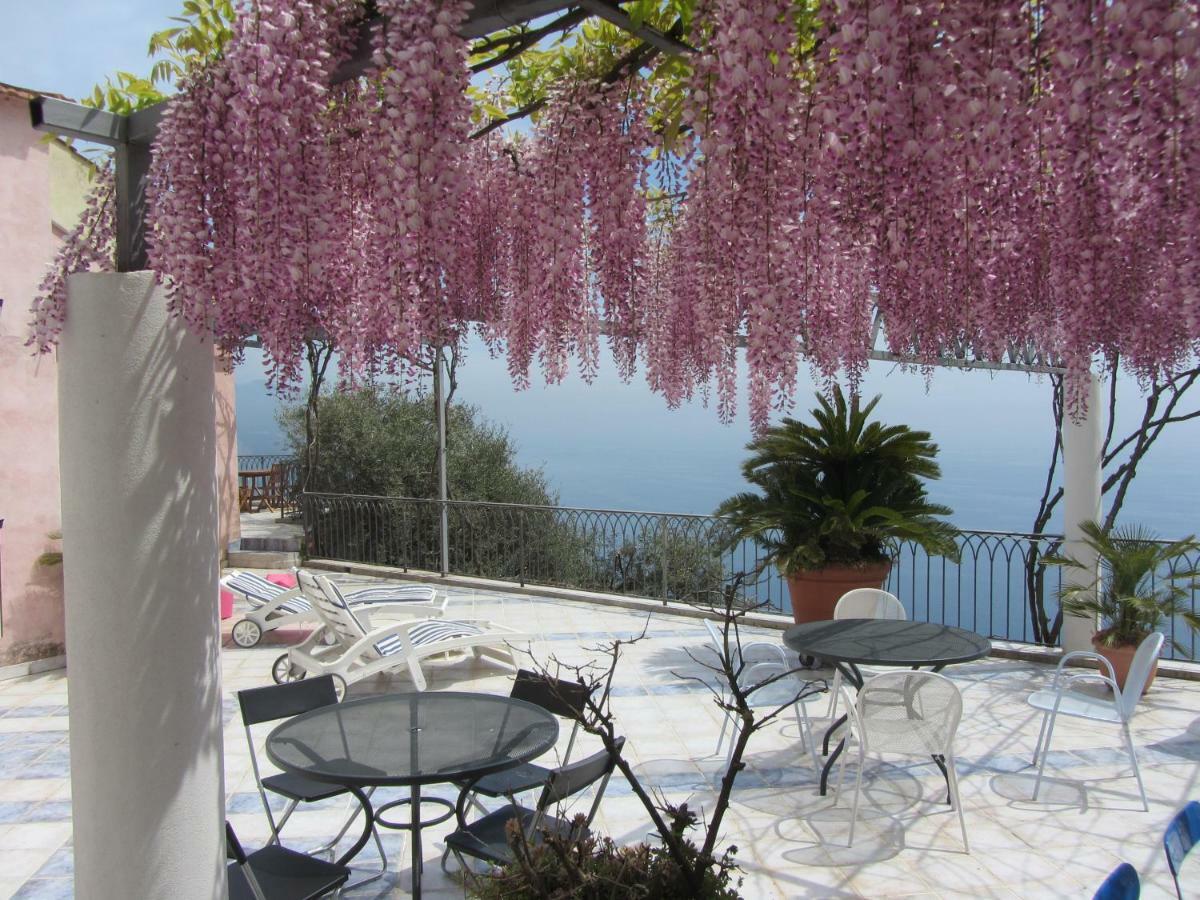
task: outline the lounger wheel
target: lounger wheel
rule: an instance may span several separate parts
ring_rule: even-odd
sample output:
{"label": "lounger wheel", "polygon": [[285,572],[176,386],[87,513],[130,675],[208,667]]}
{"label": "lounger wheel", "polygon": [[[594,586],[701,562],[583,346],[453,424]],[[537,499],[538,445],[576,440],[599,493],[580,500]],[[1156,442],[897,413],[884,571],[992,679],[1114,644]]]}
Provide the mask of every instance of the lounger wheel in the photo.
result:
{"label": "lounger wheel", "polygon": [[243,648],[252,648],[260,642],[263,633],[261,627],[251,619],[243,618],[234,624],[231,631],[231,637],[236,645]]}
{"label": "lounger wheel", "polygon": [[305,679],[307,673],[304,669],[294,666],[291,662],[289,653],[285,653],[276,659],[272,667],[272,677],[276,684],[284,684]]}
{"label": "lounger wheel", "polygon": [[341,675],[334,673],[331,676],[338,701],[344,700],[347,690],[347,682]]}

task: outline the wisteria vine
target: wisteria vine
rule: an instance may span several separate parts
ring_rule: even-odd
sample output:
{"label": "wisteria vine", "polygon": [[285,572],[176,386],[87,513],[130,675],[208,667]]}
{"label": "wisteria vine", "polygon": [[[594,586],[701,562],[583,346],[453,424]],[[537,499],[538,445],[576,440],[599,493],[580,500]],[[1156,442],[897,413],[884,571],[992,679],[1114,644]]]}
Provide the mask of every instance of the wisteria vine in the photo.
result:
{"label": "wisteria vine", "polygon": [[[1066,366],[1077,402],[1089,367],[1117,359],[1146,377],[1171,371],[1196,352],[1200,326],[1200,8],[1195,0],[1118,0],[1108,3],[1006,0],[831,0],[803,41],[791,0],[698,0],[691,38],[697,46],[671,186],[656,172],[641,76],[556,86],[530,134],[470,139],[468,44],[456,34],[470,7],[466,0],[380,0],[372,69],[361,79],[330,88],[362,9],[355,0],[257,0],[246,5],[222,57],[192,72],[168,110],[155,148],[151,198],[152,260],[188,325],[235,353],[252,334],[263,340],[280,387],[295,381],[302,342],[315,333],[334,341],[348,370],[410,367],[431,347],[460,343],[473,324],[507,358],[514,382],[527,385],[535,364],[553,382],[577,362],[586,377],[595,371],[603,331],[624,378],[643,365],[649,384],[672,404],[713,391],[721,418],[733,416],[743,345],[749,411],[756,427],[790,403],[802,357],[824,378],[861,377],[877,326],[893,352],[927,365],[949,350],[995,360],[1023,348]],[[35,303],[32,346],[47,351],[62,325],[66,273],[97,265],[111,239],[111,182],[104,180]]]}

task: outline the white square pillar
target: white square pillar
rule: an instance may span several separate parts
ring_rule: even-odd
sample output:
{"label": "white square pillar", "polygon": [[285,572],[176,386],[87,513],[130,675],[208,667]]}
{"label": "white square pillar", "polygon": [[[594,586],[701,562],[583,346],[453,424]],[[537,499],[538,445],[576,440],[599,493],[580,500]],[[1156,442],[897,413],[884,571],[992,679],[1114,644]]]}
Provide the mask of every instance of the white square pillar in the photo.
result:
{"label": "white square pillar", "polygon": [[[1097,577],[1098,558],[1084,543],[1080,524],[1087,520],[1100,521],[1102,506],[1102,455],[1103,413],[1099,378],[1090,373],[1086,413],[1077,419],[1065,413],[1063,425],[1063,487],[1064,537],[1063,554],[1085,563],[1087,571],[1063,568],[1063,584],[1091,586]],[[1090,617],[1064,616],[1061,634],[1061,642],[1064,652],[1091,649],[1091,636],[1096,630],[1096,622]]]}
{"label": "white square pillar", "polygon": [[150,272],[77,274],[70,278],[68,313],[59,351],[60,451],[74,850],[75,893],[78,898],[161,898],[205,900],[225,897],[220,666],[213,350],[168,315],[165,296]]}

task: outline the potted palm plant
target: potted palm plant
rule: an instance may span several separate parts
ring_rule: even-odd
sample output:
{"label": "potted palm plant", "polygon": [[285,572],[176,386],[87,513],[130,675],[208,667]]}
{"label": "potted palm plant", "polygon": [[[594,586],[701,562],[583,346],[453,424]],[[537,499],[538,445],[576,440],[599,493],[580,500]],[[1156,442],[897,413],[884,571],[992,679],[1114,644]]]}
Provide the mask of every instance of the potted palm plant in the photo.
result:
{"label": "potted palm plant", "polygon": [[[1113,665],[1118,685],[1123,688],[1130,664],[1138,645],[1164,622],[1179,618],[1192,632],[1200,628],[1200,617],[1186,604],[1193,589],[1200,586],[1200,572],[1194,564],[1200,549],[1194,535],[1175,542],[1164,541],[1142,526],[1132,525],[1106,530],[1094,521],[1081,522],[1085,545],[1098,557],[1098,568],[1067,555],[1048,556],[1046,563],[1087,573],[1080,583],[1064,586],[1059,593],[1063,614],[1089,617],[1103,623],[1092,639],[1093,648]],[[1145,685],[1148,690],[1157,668],[1157,663]]]}
{"label": "potted palm plant", "polygon": [[940,517],[950,515],[950,508],[929,502],[924,484],[941,476],[935,459],[938,449],[927,432],[869,420],[879,396],[862,406],[857,395],[848,400],[836,386],[830,399],[818,394],[811,423],[786,418],[746,446],[752,454],[743,465],[743,477],[759,491],[739,493],[722,503],[716,514],[728,517],[731,526],[730,547],[750,538],[766,551],[764,564],[776,564],[788,581],[795,622],[831,619],[836,602],[844,592],[859,587],[881,587],[890,569],[889,544],[895,541],[914,541],[930,554],[957,557],[956,530]]}

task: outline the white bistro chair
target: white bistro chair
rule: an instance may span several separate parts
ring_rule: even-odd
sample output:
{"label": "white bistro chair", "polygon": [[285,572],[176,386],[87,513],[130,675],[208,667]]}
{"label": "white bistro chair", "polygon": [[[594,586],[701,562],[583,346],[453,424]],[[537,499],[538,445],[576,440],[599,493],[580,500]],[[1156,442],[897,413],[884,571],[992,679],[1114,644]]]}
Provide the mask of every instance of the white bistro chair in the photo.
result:
{"label": "white bistro chair", "polygon": [[[1037,799],[1056,719],[1060,715],[1120,725],[1145,811],[1149,808],[1130,730],[1130,724],[1144,690],[1154,662],[1158,657],[1165,639],[1162,633],[1155,632],[1146,637],[1137,648],[1130,666],[1123,690],[1118,687],[1114,670],[1107,659],[1094,651],[1072,651],[1061,658],[1049,689],[1038,691],[1028,697],[1029,704],[1044,713],[1034,758],[1038,768],[1032,800]],[[1102,670],[1064,675],[1064,667],[1070,660],[1090,659],[1098,661]],[[1111,690],[1111,697],[1076,690],[1076,685],[1087,680],[1103,683]]]}
{"label": "white bistro chair", "polygon": [[[745,642],[738,647],[735,637],[730,633],[730,644],[735,668],[741,666],[740,688],[749,688],[759,681],[772,677],[769,668],[787,673],[791,668],[786,651],[781,643],[762,641]],[[748,699],[752,707],[777,707],[801,693],[806,683],[795,677],[785,677],[754,692]],[[793,704],[801,736],[803,750],[807,750],[815,772],[819,772],[821,767],[816,754],[816,747],[806,706],[818,696],[817,691],[798,698]],[[724,719],[715,752],[719,753],[728,731],[729,739],[727,759],[733,755],[739,724],[737,716],[729,710],[724,710]],[[705,618],[704,623],[710,637],[711,647],[718,660],[724,656],[724,636],[722,630],[711,620]],[[751,652],[759,652],[771,658],[753,663],[750,658]],[[722,700],[729,699],[730,691],[728,684],[721,684]]]}
{"label": "white bistro chair", "polygon": [[[833,613],[834,620],[857,619],[907,620],[907,616],[903,606],[899,599],[888,591],[872,588],[860,588],[849,591],[838,600]],[[830,692],[830,703],[826,717],[832,720],[836,718],[837,709],[842,681],[841,671],[836,669]]]}
{"label": "white bistro chair", "polygon": [[843,701],[847,708],[846,744],[839,764],[837,803],[844,777],[846,758],[850,755],[852,742],[857,742],[858,769],[855,782],[852,817],[848,845],[852,846],[861,791],[862,776],[868,754],[876,753],[931,758],[943,765],[951,803],[957,811],[965,850],[970,851],[957,780],[953,742],[962,713],[962,698],[958,687],[942,674],[925,671],[894,671],[880,674],[866,680],[856,699],[846,692]]}

